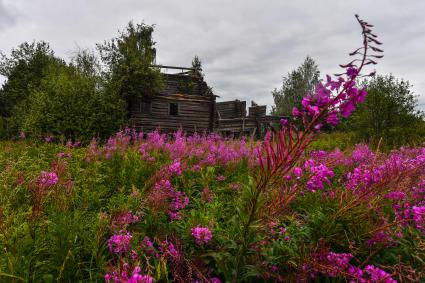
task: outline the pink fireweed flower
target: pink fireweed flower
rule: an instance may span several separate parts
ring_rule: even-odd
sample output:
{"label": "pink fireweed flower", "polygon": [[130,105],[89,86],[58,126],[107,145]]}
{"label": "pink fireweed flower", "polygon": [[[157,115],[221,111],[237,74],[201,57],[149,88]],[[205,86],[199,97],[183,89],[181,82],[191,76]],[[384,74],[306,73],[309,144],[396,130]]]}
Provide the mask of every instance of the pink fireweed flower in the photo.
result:
{"label": "pink fireweed flower", "polygon": [[364,144],[357,144],[351,155],[352,160],[357,163],[360,164],[364,163],[368,163],[375,159],[375,155],[373,151],[370,149],[368,145]]}
{"label": "pink fireweed flower", "polygon": [[168,179],[162,179],[154,185],[154,188],[157,190],[165,189],[170,192],[174,192],[174,190],[171,183]]}
{"label": "pink fireweed flower", "polygon": [[132,277],[127,280],[126,283],[152,283],[154,278],[148,275],[143,275],[138,272],[135,272],[132,276]]}
{"label": "pink fireweed flower", "polygon": [[302,168],[298,167],[295,167],[293,171],[294,174],[298,179],[302,176],[303,172]]}
{"label": "pink fireweed flower", "polygon": [[326,258],[329,263],[333,265],[332,270],[328,271],[329,275],[334,277],[338,275],[349,267],[349,261],[352,259],[353,255],[349,253],[339,253],[329,252]]}
{"label": "pink fireweed flower", "polygon": [[293,107],[292,111],[292,115],[295,117],[300,117],[301,113],[297,107]]}
{"label": "pink fireweed flower", "polygon": [[373,282],[396,283],[398,282],[390,277],[392,276],[383,270],[373,266],[374,265],[369,265],[365,267],[364,271],[368,273],[369,274],[372,281]]}
{"label": "pink fireweed flower", "polygon": [[54,172],[48,172],[42,171],[40,176],[39,177],[38,181],[40,185],[44,187],[48,187],[56,185],[58,182],[58,177],[56,173]]}
{"label": "pink fireweed flower", "polygon": [[307,170],[314,166],[315,165],[315,161],[312,159],[307,160],[305,161],[304,166],[305,170]]}
{"label": "pink fireweed flower", "polygon": [[387,247],[394,245],[394,241],[392,236],[386,231],[379,231],[375,232],[371,239],[367,240],[366,243],[369,247],[371,247],[377,245],[381,245]]}
{"label": "pink fireweed flower", "polygon": [[347,76],[351,77],[349,78],[354,78],[358,75],[358,71],[357,69],[353,67],[349,67],[346,72]]}
{"label": "pink fireweed flower", "polygon": [[384,168],[382,167],[373,168],[372,171],[365,166],[359,166],[361,167],[354,168],[353,172],[349,172],[347,175],[347,181],[346,185],[349,189],[354,190],[361,190],[369,188],[374,184],[379,182],[382,178],[382,172]]}
{"label": "pink fireweed flower", "polygon": [[166,240],[161,244],[163,245],[170,256],[175,258],[179,256],[179,251],[175,248],[174,244]]}
{"label": "pink fireweed flower", "polygon": [[52,142],[54,138],[53,136],[49,135],[50,136],[45,136],[44,139],[45,142],[48,143]]}
{"label": "pink fireweed flower", "polygon": [[143,252],[149,255],[152,255],[156,253],[156,250],[153,243],[149,237],[147,236],[145,236],[141,244],[141,248],[143,249]]}
{"label": "pink fireweed flower", "polygon": [[314,192],[318,189],[324,189],[324,182],[330,185],[330,180],[328,179],[334,176],[334,175],[333,171],[323,164],[321,164],[317,166],[312,166],[310,169],[312,175],[308,181],[307,182],[307,187],[310,191]]}
{"label": "pink fireweed flower", "polygon": [[109,239],[107,244],[110,251],[111,252],[118,254],[126,253],[130,250],[130,246],[132,237],[133,236],[129,233],[122,235],[114,235]]}
{"label": "pink fireweed flower", "polygon": [[58,157],[61,158],[70,158],[72,157],[72,153],[70,153],[60,152],[59,154],[58,152]]}
{"label": "pink fireweed flower", "polygon": [[363,277],[363,273],[364,274],[362,269],[351,265],[351,266],[348,267],[348,272],[352,277],[357,279],[361,279],[360,283],[364,281]]}
{"label": "pink fireweed flower", "polygon": [[425,231],[425,226],[424,228],[425,222],[425,206],[413,206],[412,209],[413,219],[416,225],[416,228],[422,231]]}
{"label": "pink fireweed flower", "polygon": [[185,193],[183,192],[176,191],[174,194],[171,204],[171,209],[176,211],[185,208],[189,203],[189,199]]}
{"label": "pink fireweed flower", "polygon": [[326,122],[330,125],[334,127],[339,124],[339,118],[336,112],[331,112],[326,119]]}
{"label": "pink fireweed flower", "polygon": [[20,140],[21,139],[25,139],[26,137],[26,136],[25,132],[21,131],[19,135]]}
{"label": "pink fireweed flower", "polygon": [[229,184],[229,188],[233,190],[239,190],[241,187],[241,185],[237,183],[231,183],[233,184]]}
{"label": "pink fireweed flower", "polygon": [[128,211],[126,212],[122,212],[114,216],[112,220],[112,226],[115,226],[122,229],[124,227],[137,222],[139,221],[139,217],[131,212],[132,211]]}
{"label": "pink fireweed flower", "polygon": [[309,106],[307,109],[308,113],[312,116],[314,117],[319,115],[320,114],[320,110],[319,107],[315,105],[316,106]]}
{"label": "pink fireweed flower", "polygon": [[340,106],[340,111],[341,115],[345,118],[348,118],[355,109],[355,105],[350,101],[348,101],[344,103]]}
{"label": "pink fireweed flower", "polygon": [[209,203],[213,201],[214,195],[212,191],[208,188],[206,186],[206,189],[205,187],[201,193],[201,199],[205,202]]}
{"label": "pink fireweed flower", "polygon": [[168,171],[171,175],[176,174],[174,175],[180,176],[182,173],[182,168],[180,160],[174,160],[174,162],[168,167]]}
{"label": "pink fireweed flower", "polygon": [[226,177],[222,175],[220,175],[216,177],[216,180],[222,182],[220,181],[225,181],[226,179]]}
{"label": "pink fireweed flower", "polygon": [[406,198],[406,194],[403,192],[392,192],[388,193],[385,197],[385,198],[395,200],[395,201],[404,200]]}
{"label": "pink fireweed flower", "polygon": [[67,140],[66,145],[64,145],[68,148],[72,148],[73,142],[72,144],[72,140]]}
{"label": "pink fireweed flower", "polygon": [[288,124],[288,120],[286,119],[281,119],[280,122],[281,126],[287,126]]}
{"label": "pink fireweed flower", "polygon": [[311,104],[312,103],[312,99],[310,95],[306,96],[303,98],[301,103],[304,108],[308,108]]}
{"label": "pink fireweed flower", "polygon": [[197,172],[201,171],[202,167],[198,164],[194,165],[193,165],[191,169],[193,172]]}
{"label": "pink fireweed flower", "polygon": [[212,234],[209,228],[205,227],[196,227],[191,229],[191,233],[192,235],[195,239],[196,244],[201,245],[207,244],[212,238]]}

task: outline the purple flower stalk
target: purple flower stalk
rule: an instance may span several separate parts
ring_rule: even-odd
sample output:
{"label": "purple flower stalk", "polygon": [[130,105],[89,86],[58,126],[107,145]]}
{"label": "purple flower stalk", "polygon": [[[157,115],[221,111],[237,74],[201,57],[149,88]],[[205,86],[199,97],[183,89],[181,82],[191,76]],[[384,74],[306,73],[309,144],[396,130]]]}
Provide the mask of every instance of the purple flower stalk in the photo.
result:
{"label": "purple flower stalk", "polygon": [[44,187],[50,187],[56,185],[58,181],[58,177],[56,173],[54,172],[48,172],[42,171],[38,181],[39,181],[39,184]]}
{"label": "purple flower stalk", "polygon": [[110,251],[110,252],[114,253],[119,254],[127,253],[130,249],[130,247],[132,236],[130,233],[126,233],[128,234],[120,235],[114,235],[109,239],[107,244]]}
{"label": "purple flower stalk", "polygon": [[212,234],[209,228],[205,227],[197,227],[191,229],[191,233],[192,235],[195,239],[196,244],[201,245],[207,244],[212,238]]}

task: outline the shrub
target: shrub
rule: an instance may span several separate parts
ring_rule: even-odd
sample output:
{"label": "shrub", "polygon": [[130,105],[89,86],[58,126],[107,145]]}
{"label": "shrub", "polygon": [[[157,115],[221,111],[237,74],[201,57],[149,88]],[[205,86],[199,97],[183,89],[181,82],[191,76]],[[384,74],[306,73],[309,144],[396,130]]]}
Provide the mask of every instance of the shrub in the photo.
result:
{"label": "shrub", "polygon": [[24,132],[31,136],[40,137],[52,135],[58,139],[70,139],[88,141],[94,136],[105,138],[111,134],[124,123],[125,111],[125,102],[116,95],[110,93],[100,84],[102,83],[98,77],[85,75],[73,66],[56,65],[49,68],[39,87],[32,90],[30,96],[25,100],[18,104],[10,121],[10,126],[17,132]]}

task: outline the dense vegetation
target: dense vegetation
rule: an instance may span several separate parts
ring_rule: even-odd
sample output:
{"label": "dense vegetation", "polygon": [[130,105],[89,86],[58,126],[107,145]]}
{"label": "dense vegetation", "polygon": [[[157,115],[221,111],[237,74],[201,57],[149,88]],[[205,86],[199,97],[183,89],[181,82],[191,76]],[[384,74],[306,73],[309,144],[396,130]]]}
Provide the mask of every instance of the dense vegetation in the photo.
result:
{"label": "dense vegetation", "polygon": [[360,105],[358,110],[343,124],[341,125],[340,130],[354,133],[358,141],[363,141],[376,146],[380,141],[385,148],[395,148],[407,144],[413,145],[420,144],[425,141],[425,128],[424,113],[416,108],[418,105],[417,96],[412,92],[410,83],[402,79],[397,79],[392,75],[383,76],[379,75],[367,80],[362,83],[369,92],[364,104]]}
{"label": "dense vegetation", "polygon": [[73,139],[88,143],[93,136],[106,139],[127,123],[129,104],[131,100],[157,93],[163,86],[162,78],[158,69],[153,67],[156,51],[154,47],[155,43],[152,38],[153,27],[145,24],[134,24],[130,22],[124,31],[116,38],[97,45],[99,60],[96,53],[85,50],[78,50],[69,63],[56,56],[47,43],[43,42],[23,43],[12,51],[9,57],[0,53],[0,74],[8,78],[0,90],[0,138],[12,138],[22,135],[39,139],[47,136],[60,140]]}
{"label": "dense vegetation", "polygon": [[242,225],[250,216],[250,204],[259,172],[255,150],[258,145],[250,141],[224,140],[215,136],[184,137],[179,133],[169,142],[164,134],[152,133],[143,141],[137,133],[128,132],[117,133],[103,148],[93,144],[82,148],[70,143],[66,146],[50,143],[34,144],[30,142],[1,142],[0,147],[0,232],[0,282],[7,282],[78,282],[101,282],[105,276],[112,281],[124,282],[135,275],[146,276],[144,281],[127,282],[149,282],[147,275],[161,281],[171,280],[185,282],[196,281],[283,281],[362,278],[373,282],[390,275],[395,280],[415,281],[424,280],[424,238],[425,211],[424,200],[425,148],[407,148],[387,154],[372,151],[364,144],[345,151],[315,151],[302,156],[287,175],[265,191],[261,197],[254,218],[247,227]]}

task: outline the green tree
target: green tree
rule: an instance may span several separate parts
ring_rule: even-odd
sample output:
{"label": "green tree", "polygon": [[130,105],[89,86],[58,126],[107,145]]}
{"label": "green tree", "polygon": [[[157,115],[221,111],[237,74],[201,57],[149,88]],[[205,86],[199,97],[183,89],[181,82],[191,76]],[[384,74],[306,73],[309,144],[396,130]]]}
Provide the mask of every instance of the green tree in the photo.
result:
{"label": "green tree", "polygon": [[99,73],[97,58],[86,50],[78,53],[69,65],[57,64],[50,65],[38,87],[31,89],[29,97],[18,104],[10,121],[11,126],[15,132],[23,131],[32,136],[38,137],[51,134],[58,138],[64,138],[79,139],[83,141],[87,141],[96,136],[106,138],[124,124],[125,112],[125,102],[114,92],[109,91]]}
{"label": "green tree", "polygon": [[282,85],[280,89],[274,89],[272,93],[275,105],[271,107],[273,115],[290,115],[293,107],[300,107],[302,99],[307,93],[314,95],[314,90],[316,85],[319,81],[320,73],[318,66],[311,57],[307,56],[301,66],[291,72],[285,77],[283,77]]}
{"label": "green tree", "polygon": [[139,99],[144,97],[153,95],[161,90],[163,86],[162,77],[159,69],[151,66],[155,62],[156,54],[155,43],[151,37],[155,27],[144,24],[134,24],[130,21],[125,30],[121,32],[118,37],[97,45],[102,60],[106,67],[106,75],[110,84],[110,88],[117,92],[123,98],[129,102],[133,99]]}
{"label": "green tree", "polygon": [[12,50],[10,56],[0,53],[0,74],[6,77],[6,81],[3,86],[3,90],[0,94],[0,115],[4,117],[10,117],[16,104],[28,97],[30,93],[30,90],[38,87],[43,79],[47,68],[52,64],[65,64],[64,61],[54,56],[54,53],[47,42],[42,41],[33,43],[24,42],[16,48]]}
{"label": "green tree", "polygon": [[203,78],[204,78],[204,75],[202,71],[202,63],[200,59],[197,55],[195,55],[192,61],[191,67],[193,70],[192,75],[196,77]]}
{"label": "green tree", "polygon": [[355,132],[359,139],[370,142],[375,142],[382,138],[384,143],[388,146],[392,147],[397,146],[414,141],[419,141],[425,134],[424,128],[423,113],[417,110],[417,97],[412,90],[412,86],[408,81],[396,78],[392,75],[379,75],[363,83],[367,90],[368,94],[365,101],[346,123],[342,125],[343,129]]}

